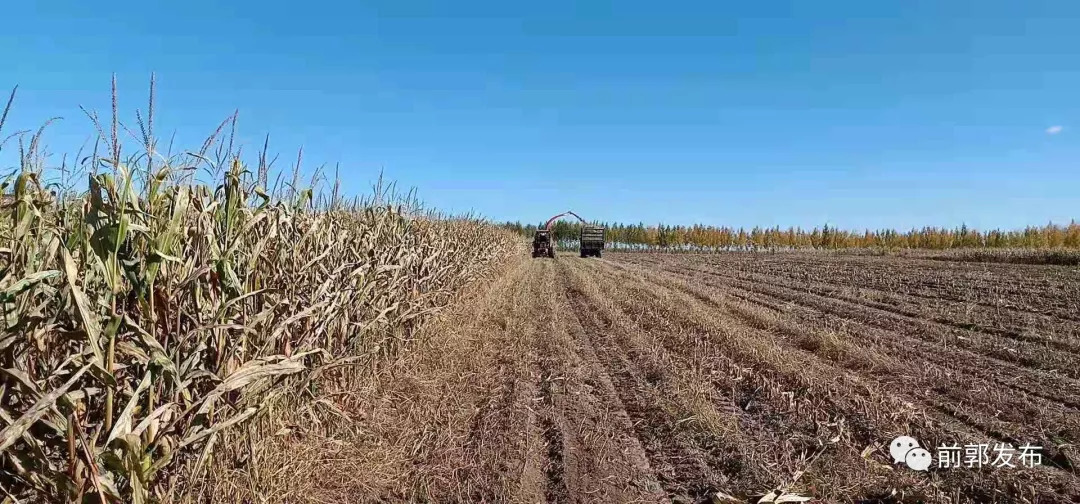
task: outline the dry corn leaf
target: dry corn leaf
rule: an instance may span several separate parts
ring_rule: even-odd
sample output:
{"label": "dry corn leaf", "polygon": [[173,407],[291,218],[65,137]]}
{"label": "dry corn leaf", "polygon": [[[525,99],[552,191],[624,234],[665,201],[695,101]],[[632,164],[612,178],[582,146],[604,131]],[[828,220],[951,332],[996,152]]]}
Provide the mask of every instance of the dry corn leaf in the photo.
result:
{"label": "dry corn leaf", "polygon": [[60,387],[44,395],[28,410],[19,418],[0,432],[0,452],[8,448],[29,429],[31,425],[39,419],[53,406],[57,399],[66,393],[91,366],[87,365],[80,369]]}

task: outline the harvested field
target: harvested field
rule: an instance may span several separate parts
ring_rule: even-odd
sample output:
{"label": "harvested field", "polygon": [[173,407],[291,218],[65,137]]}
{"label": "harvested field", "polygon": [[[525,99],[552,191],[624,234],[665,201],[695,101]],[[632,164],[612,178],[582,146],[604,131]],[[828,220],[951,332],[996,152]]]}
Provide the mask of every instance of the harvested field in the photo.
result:
{"label": "harvested field", "polygon": [[[212,472],[208,494],[224,502],[251,500],[256,493],[284,502],[434,501],[439,502],[752,502],[776,489],[826,502],[1073,502],[1080,498],[1076,444],[1080,436],[1080,320],[1080,272],[1072,267],[953,262],[889,257],[782,254],[609,254],[601,261],[562,255],[556,260],[523,259],[496,281],[468,297],[430,328],[423,344],[375,375],[328,380],[324,393],[334,408],[306,413],[319,427],[267,438],[250,450],[257,463]],[[937,468],[936,447],[956,443],[1042,445],[1042,465],[1032,468]],[[887,443],[899,435],[913,436],[936,457],[928,473],[893,464]]]}

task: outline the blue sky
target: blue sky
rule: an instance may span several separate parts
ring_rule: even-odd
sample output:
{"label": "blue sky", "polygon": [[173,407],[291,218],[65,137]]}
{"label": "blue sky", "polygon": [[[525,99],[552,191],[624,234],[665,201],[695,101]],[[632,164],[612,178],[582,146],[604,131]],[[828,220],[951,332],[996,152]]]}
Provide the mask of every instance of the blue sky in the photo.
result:
{"label": "blue sky", "polygon": [[157,132],[176,132],[177,143],[193,149],[224,118],[239,108],[239,134],[252,152],[270,132],[271,147],[287,159],[303,144],[307,168],[340,161],[345,188],[364,193],[380,170],[403,186],[415,186],[427,204],[449,211],[473,211],[495,219],[537,221],[570,208],[590,219],[644,222],[865,227],[955,226],[1014,227],[1080,218],[1080,2],[1039,0],[819,2],[468,1],[286,2],[278,1],[92,2],[61,0],[6,4],[0,40],[0,88],[21,85],[7,129],[34,128],[52,115],[66,118],[46,135],[53,152],[72,151],[93,131],[78,105],[107,113],[110,74],[118,74],[123,112],[145,107],[148,74],[157,72]]}

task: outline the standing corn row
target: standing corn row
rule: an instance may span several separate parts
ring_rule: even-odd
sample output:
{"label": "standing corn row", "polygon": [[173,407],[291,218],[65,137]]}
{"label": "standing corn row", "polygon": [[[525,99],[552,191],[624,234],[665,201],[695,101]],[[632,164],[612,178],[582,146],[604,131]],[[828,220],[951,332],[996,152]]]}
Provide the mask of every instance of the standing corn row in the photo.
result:
{"label": "standing corn row", "polygon": [[198,469],[223,430],[256,416],[275,387],[336,359],[361,357],[374,364],[398,351],[415,327],[470,280],[486,274],[521,245],[511,235],[478,220],[419,218],[397,205],[356,204],[312,210],[310,190],[278,201],[254,186],[240,162],[234,159],[216,188],[181,183],[168,164],[154,167],[138,191],[128,167],[116,162],[108,174],[91,174],[85,194],[56,196],[42,186],[41,170],[28,166],[4,184],[3,222],[0,226],[0,294],[4,320],[0,344],[0,490],[8,495],[65,502],[85,499],[119,502],[150,502],[179,465]]}

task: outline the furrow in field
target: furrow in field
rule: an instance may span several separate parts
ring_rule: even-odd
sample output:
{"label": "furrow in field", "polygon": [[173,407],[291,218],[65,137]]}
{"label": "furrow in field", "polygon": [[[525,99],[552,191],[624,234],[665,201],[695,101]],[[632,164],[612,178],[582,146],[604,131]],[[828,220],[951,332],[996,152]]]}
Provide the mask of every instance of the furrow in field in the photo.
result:
{"label": "furrow in field", "polygon": [[584,279],[575,276],[568,280],[565,294],[577,322],[582,328],[583,345],[592,349],[610,378],[620,402],[624,406],[649,461],[667,495],[682,502],[699,500],[719,488],[737,494],[742,487],[752,485],[755,489],[759,486],[746,480],[751,477],[732,453],[733,446],[720,446],[707,432],[709,420],[716,421],[717,414],[707,415],[708,404],[685,401],[670,386],[671,376],[663,376],[665,356],[660,348],[639,332],[627,332],[627,327],[610,317],[605,307],[606,301],[588,286],[595,284],[595,277]]}
{"label": "furrow in field", "polygon": [[[1020,444],[1024,442],[1038,442],[1044,446],[1051,463],[1069,470],[1073,465],[1067,455],[1068,447],[1080,437],[1080,413],[1070,403],[1061,404],[1034,389],[1018,393],[1009,390],[1020,388],[976,366],[964,367],[931,345],[921,341],[909,341],[871,327],[860,327],[857,322],[834,328],[835,320],[823,313],[761,300],[755,294],[726,291],[727,295],[767,308],[767,312],[747,308],[698,292],[697,297],[729,311],[752,325],[790,336],[796,346],[813,351],[850,368],[858,369],[869,378],[900,390],[908,389],[929,407],[947,414],[957,411],[956,419],[994,439]],[[910,359],[913,354],[929,360],[918,366],[911,366]],[[875,352],[864,351],[862,343],[870,343]],[[876,352],[891,358],[887,364],[877,357]],[[929,390],[932,394],[917,394],[916,390]],[[981,381],[971,382],[973,371]],[[948,404],[962,405],[958,410]]]}
{"label": "furrow in field", "polygon": [[[910,473],[892,471],[885,464],[864,460],[862,450],[879,442],[872,429],[865,425],[865,415],[836,410],[823,383],[810,380],[815,372],[806,372],[794,361],[766,335],[748,333],[742,330],[721,333],[699,323],[700,315],[724,317],[724,325],[731,321],[726,315],[714,312],[691,315],[684,311],[692,307],[665,286],[619,276],[610,266],[589,265],[603,271],[591,271],[589,276],[601,291],[620,294],[613,301],[615,310],[609,317],[613,320],[628,320],[639,333],[666,334],[691,333],[701,341],[698,347],[673,348],[671,353],[700,353],[712,387],[722,391],[730,391],[740,414],[743,440],[733,444],[746,447],[742,458],[763,459],[766,466],[778,467],[787,478],[800,475],[799,486],[823,495],[829,500],[880,497],[894,487],[913,489],[921,487]],[[919,492],[934,492],[923,484]],[[786,367],[789,373],[777,370]]]}
{"label": "furrow in field", "polygon": [[624,407],[615,394],[610,377],[596,361],[592,349],[581,344],[584,331],[572,313],[572,308],[562,287],[563,281],[554,264],[541,261],[539,269],[543,276],[543,297],[536,301],[548,315],[542,337],[534,341],[540,364],[540,409],[547,447],[548,502],[667,502],[663,492],[636,436]]}
{"label": "furrow in field", "polygon": [[[1006,312],[1018,316],[1034,314],[1080,323],[1080,318],[1067,300],[1080,298],[1080,288],[1074,284],[1080,280],[1076,272],[1062,266],[952,263],[944,266],[938,262],[918,259],[818,255],[810,257],[788,254],[737,255],[702,257],[701,262],[712,268],[761,273],[772,276],[783,276],[799,283],[824,279],[829,283],[848,287],[871,288],[887,293],[897,293],[911,298],[928,300],[933,303],[950,302],[977,306],[986,310]],[[1072,283],[1066,279],[1073,276]]]}
{"label": "furrow in field", "polygon": [[837,295],[828,291],[814,288],[813,284],[787,285],[770,278],[759,277],[748,279],[733,273],[725,273],[692,267],[675,268],[663,267],[665,271],[683,275],[702,275],[716,278],[738,289],[774,295],[777,289],[805,298],[822,298],[837,305],[844,303],[846,313],[858,312],[858,317],[867,323],[889,330],[902,326],[908,334],[916,334],[925,339],[933,337],[948,344],[967,348],[997,360],[1013,363],[1039,370],[1060,372],[1073,378],[1080,378],[1080,354],[1059,350],[1063,348],[1072,349],[1074,345],[1071,340],[1037,342],[1004,335],[999,332],[987,331],[966,327],[962,324],[929,319],[925,315],[903,312],[888,307],[876,306],[861,299]]}
{"label": "furrow in field", "polygon": [[[1048,316],[1033,317],[1029,312],[1012,312],[1003,317],[996,314],[1001,310],[974,309],[977,305],[939,299],[933,303],[915,303],[901,296],[874,289],[852,286],[840,286],[812,280],[798,280],[766,274],[733,272],[725,274],[696,267],[689,267],[685,269],[705,274],[725,277],[753,284],[795,289],[814,295],[842,300],[909,319],[939,324],[948,328],[970,331],[1013,340],[1026,346],[1026,350],[1037,352],[1049,348],[1080,356],[1080,340],[1076,336],[1080,331],[1080,326],[1073,322],[1058,320]],[[999,320],[1004,327],[985,326],[986,320]],[[961,312],[965,320],[955,320],[957,312]]]}
{"label": "furrow in field", "polygon": [[[902,403],[907,401],[887,400],[894,395],[886,390],[903,384],[903,380],[874,386],[879,380],[871,375],[860,376],[839,370],[817,360],[812,354],[802,370],[786,368],[784,362],[766,359],[761,372],[780,372],[781,379],[796,384],[809,381],[814,388],[812,376],[824,381],[826,390],[819,394],[829,409],[853,418],[861,416],[868,431],[887,432],[892,428],[897,428],[895,417],[890,420],[888,410],[897,410],[896,405],[881,411],[867,410],[866,401],[858,399],[861,395],[872,401]],[[906,419],[907,424],[922,424],[924,438],[931,439],[982,438],[993,433],[995,427],[983,421],[972,422],[970,416],[949,416],[930,423],[919,417],[928,414],[934,416],[935,402],[930,400],[916,417]],[[749,323],[701,300],[702,295],[687,295],[683,301],[687,306],[706,305],[669,314],[669,318],[684,316],[688,312],[700,310],[706,313],[696,318],[707,326],[715,325],[722,334],[726,325],[730,331],[732,324]],[[769,341],[781,347],[780,352],[792,358],[806,353],[784,341],[766,327],[755,327],[750,322],[749,333],[757,335],[758,341]],[[1044,472],[1027,476],[1036,480],[1054,481],[1053,485],[1063,488],[1069,488],[1076,483],[1065,476]],[[768,357],[768,353],[746,354],[748,348],[754,346],[754,340],[745,340],[731,345],[729,351],[735,355],[743,354],[749,359]],[[660,282],[660,287],[639,290],[629,296],[645,304],[651,294],[662,289],[667,282]],[[920,398],[926,394],[909,386],[899,391],[904,399]],[[633,289],[634,272],[627,272],[622,277],[623,288]],[[1021,478],[1003,486],[1015,492],[1025,478]],[[981,485],[967,476],[971,489]],[[957,425],[949,427],[950,419]],[[924,404],[917,399],[914,404]]]}
{"label": "furrow in field", "polygon": [[[476,502],[537,502],[543,500],[548,491],[546,468],[547,455],[543,441],[544,429],[543,419],[531,405],[540,392],[534,379],[539,362],[532,342],[540,337],[542,318],[537,317],[536,302],[542,288],[539,276],[533,274],[530,267],[524,265],[515,271],[513,284],[501,299],[495,299],[491,317],[502,335],[496,365],[487,370],[486,376],[475,375],[470,378],[494,385],[495,391],[478,407],[463,451],[469,462],[461,468],[461,478],[468,490],[468,500]],[[468,334],[473,337],[490,338],[494,335]],[[481,331],[492,326],[478,326]]]}
{"label": "furrow in field", "polygon": [[[808,293],[804,290],[791,287],[748,282],[719,273],[665,269],[664,271],[686,278],[712,277],[723,283],[719,284],[705,280],[701,281],[714,287],[762,295],[824,312],[833,317],[862,324],[930,343],[937,347],[934,351],[943,355],[956,354],[955,348],[962,349],[962,353],[971,353],[980,363],[980,368],[993,369],[1010,377],[1009,381],[1020,382],[1016,377],[1024,375],[1026,380],[1035,382],[1034,388],[1069,391],[1076,388],[1076,375],[1080,373],[1080,364],[1073,366],[1069,362],[1077,360],[1075,356],[1038,346],[1025,354],[1015,351],[1014,345],[993,341],[989,336],[952,329],[942,329],[924,320],[906,318],[840,299]],[[1076,405],[1079,397],[1061,398],[1061,402]]]}
{"label": "furrow in field", "polygon": [[[947,376],[954,375],[965,380],[971,378],[985,381],[1016,391],[1019,400],[1025,400],[1024,394],[1040,399],[1039,405],[1059,406],[1080,413],[1080,397],[1075,394],[1072,387],[1054,388],[1047,385],[1059,382],[1067,384],[1068,380],[1061,377],[1032,376],[1032,370],[1017,366],[1002,366],[975,353],[950,351],[947,346],[901,335],[863,324],[859,320],[794,302],[780,297],[771,297],[752,292],[730,290],[725,295],[768,310],[780,316],[792,317],[797,323],[844,335],[853,344],[869,343],[878,346],[888,355],[903,360],[914,353],[927,362],[940,367]],[[1032,408],[1026,407],[1015,412],[1022,414],[1031,415]],[[963,389],[969,389],[971,384],[965,381]]]}
{"label": "furrow in field", "polygon": [[[965,348],[964,340],[972,338],[949,339],[934,331],[920,330],[919,326],[891,324],[878,317],[861,312],[858,308],[842,301],[820,296],[812,296],[796,289],[778,288],[734,282],[718,284],[686,272],[665,270],[685,279],[698,278],[699,283],[745,301],[767,307],[781,313],[796,312],[813,314],[818,325],[836,331],[858,332],[872,336],[881,335],[877,340],[891,347],[902,356],[917,350],[925,357],[965,374],[974,374],[1033,395],[1044,396],[1049,400],[1074,408],[1080,407],[1080,395],[1075,392],[1080,384],[1075,380],[1056,374],[1042,372]],[[958,352],[964,359],[956,360]]]}

